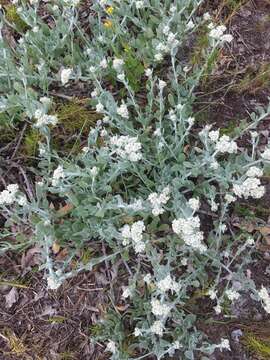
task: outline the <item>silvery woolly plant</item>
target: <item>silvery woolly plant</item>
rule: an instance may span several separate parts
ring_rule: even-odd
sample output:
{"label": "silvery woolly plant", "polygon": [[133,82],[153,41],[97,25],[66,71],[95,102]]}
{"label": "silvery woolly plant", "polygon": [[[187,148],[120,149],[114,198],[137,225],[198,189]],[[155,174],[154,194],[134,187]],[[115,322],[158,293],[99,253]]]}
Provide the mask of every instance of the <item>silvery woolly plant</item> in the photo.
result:
{"label": "silvery woolly plant", "polygon": [[[37,14],[38,1],[32,1],[30,5],[22,3],[19,12],[30,29],[22,35],[15,51],[18,61],[14,59],[6,43],[2,40],[1,50],[3,54],[1,82],[5,85],[6,94],[1,97],[1,111],[8,113],[13,104],[17,104],[44,138],[39,149],[39,163],[35,197],[30,199],[14,184],[10,184],[0,195],[7,230],[14,225],[32,235],[27,244],[35,243],[41,247],[44,259],[43,266],[49,289],[56,290],[68,278],[84,270],[90,270],[105,261],[115,262],[121,259],[127,272],[122,281],[121,300],[115,292],[113,308],[101,323],[102,329],[95,339],[105,343],[104,349],[113,360],[153,358],[164,359],[175,355],[184,359],[193,359],[200,353],[206,359],[215,349],[230,350],[229,339],[220,339],[219,344],[209,344],[205,336],[196,329],[196,316],[186,308],[197,290],[204,291],[213,303],[213,312],[221,315],[225,303],[236,301],[241,295],[248,292],[263,305],[265,311],[270,312],[270,300],[267,289],[256,290],[255,284],[246,272],[246,265],[250,262],[255,240],[244,232],[237,232],[228,225],[231,208],[241,199],[261,198],[266,191],[260,180],[270,161],[270,147],[266,146],[262,153],[258,149],[259,135],[256,131],[257,124],[269,115],[270,108],[251,115],[249,124],[235,130],[231,137],[208,125],[199,130],[193,112],[196,89],[214,52],[233,39],[223,25],[214,24],[208,14],[196,19],[196,11],[201,1],[165,1],[161,8],[159,1],[94,1],[89,19],[92,32],[90,36],[83,31],[78,14],[79,1],[65,0],[47,6],[56,24],[50,29]],[[91,104],[102,117],[90,132],[87,143],[76,156],[63,158],[51,147],[51,131],[58,121],[48,90],[55,83],[64,90],[74,80],[91,85]],[[182,52],[201,25],[208,29],[209,47],[204,51],[202,63],[192,68]],[[144,72],[141,76],[141,89],[146,96],[142,103],[133,84],[129,66],[131,53],[138,67],[143,64]],[[94,247],[96,255],[89,262],[69,266],[80,248]],[[67,248],[69,256],[63,261],[53,261],[52,250],[55,242]],[[62,216],[50,205],[48,194],[69,206],[68,216]],[[244,134],[249,138],[250,148],[240,150],[237,142]],[[120,300],[126,306],[123,315],[116,309]],[[108,91],[108,78],[120,91]],[[34,59],[39,50],[47,52],[45,57]],[[97,250],[105,244],[107,252],[102,255]],[[2,250],[8,249],[8,242],[3,242]],[[27,62],[32,55],[35,66]]]}

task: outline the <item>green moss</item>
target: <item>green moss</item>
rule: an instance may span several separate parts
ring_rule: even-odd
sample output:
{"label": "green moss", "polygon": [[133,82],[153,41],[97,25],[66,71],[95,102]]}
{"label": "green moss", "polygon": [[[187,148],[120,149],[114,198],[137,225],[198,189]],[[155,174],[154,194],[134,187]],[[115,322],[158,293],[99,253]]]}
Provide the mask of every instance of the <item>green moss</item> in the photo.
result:
{"label": "green moss", "polygon": [[248,349],[250,351],[255,354],[261,359],[269,359],[270,357],[270,338],[267,340],[263,340],[253,334],[248,334],[244,339],[244,344]]}
{"label": "green moss", "polygon": [[96,121],[100,118],[100,115],[95,112],[88,109],[86,105],[85,106],[85,101],[78,101],[75,100],[68,103],[62,104],[57,108],[56,112],[60,123],[62,124],[66,131],[74,133],[76,131],[81,131],[88,130],[95,125]]}
{"label": "green moss", "polygon": [[21,32],[26,32],[29,28],[29,27],[21,18],[17,12],[16,7],[15,5],[7,5],[5,8],[6,12],[5,16],[6,16],[7,21],[14,25],[20,33]]}
{"label": "green moss", "polygon": [[41,139],[41,136],[38,130],[34,129],[31,129],[30,131],[25,137],[23,145],[23,152],[28,156],[34,156],[36,153],[38,149],[38,144]]}

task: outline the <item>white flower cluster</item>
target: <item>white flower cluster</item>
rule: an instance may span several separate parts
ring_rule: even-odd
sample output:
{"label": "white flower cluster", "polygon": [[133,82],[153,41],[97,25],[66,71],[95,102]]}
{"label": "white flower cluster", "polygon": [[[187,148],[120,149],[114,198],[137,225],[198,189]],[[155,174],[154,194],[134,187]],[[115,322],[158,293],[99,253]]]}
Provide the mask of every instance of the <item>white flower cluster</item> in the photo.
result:
{"label": "white flower cluster", "polygon": [[161,61],[166,53],[170,52],[172,49],[176,48],[179,44],[179,40],[176,39],[176,34],[170,31],[170,27],[167,25],[165,25],[163,29],[163,34],[166,36],[166,40],[163,42],[158,43],[156,47],[157,52],[154,56],[154,59],[157,61]]}
{"label": "white flower cluster", "polygon": [[132,294],[132,292],[130,288],[128,287],[127,287],[123,289],[122,298],[126,299],[127,298],[131,296]]}
{"label": "white flower cluster", "polygon": [[125,103],[123,103],[118,107],[117,108],[117,114],[126,119],[130,118],[129,117],[129,114],[127,106]]}
{"label": "white flower cluster", "polygon": [[190,208],[194,211],[197,211],[198,210],[200,206],[200,202],[199,199],[195,198],[191,198],[190,200],[189,198],[188,204]]}
{"label": "white flower cluster", "polygon": [[142,153],[140,152],[141,148],[141,143],[137,141],[137,137],[123,136],[114,136],[110,138],[110,144],[115,147],[116,147],[116,154],[125,159],[127,159],[133,162],[135,162],[139,161],[142,157]]}
{"label": "white flower cluster", "polygon": [[237,143],[228,136],[226,135],[224,135],[219,138],[217,134],[217,131],[211,131],[210,133],[209,131],[209,136],[212,141],[214,140],[216,142],[215,147],[216,151],[217,151],[223,154],[226,153],[231,153],[229,154],[236,153],[237,151]]}
{"label": "white flower cluster", "polygon": [[265,191],[265,187],[261,185],[261,184],[260,180],[256,177],[260,177],[263,175],[263,171],[257,167],[254,166],[249,168],[246,174],[248,178],[241,184],[233,184],[233,191],[238,197],[242,197],[246,198],[251,197],[258,199],[262,197],[264,195]]}
{"label": "white flower cluster", "polygon": [[231,351],[230,344],[229,340],[227,339],[222,338],[221,341],[221,342],[218,346],[217,344],[217,348],[218,348],[222,351],[224,349],[230,351]]}
{"label": "white flower cluster", "polygon": [[233,40],[233,36],[229,34],[224,34],[227,29],[226,30],[226,26],[222,25],[216,27],[215,28],[213,23],[211,23],[207,26],[210,30],[209,36],[214,39],[218,41],[225,42],[230,42]]}
{"label": "white flower cluster", "polygon": [[109,342],[107,344],[105,351],[112,352],[110,353],[115,354],[117,349],[116,346],[115,342],[111,340],[109,340]]}
{"label": "white flower cluster", "polygon": [[239,299],[240,295],[238,292],[233,289],[227,289],[225,292],[226,295],[230,301],[233,301]]}
{"label": "white flower cluster", "polygon": [[181,287],[179,283],[178,283],[173,279],[172,279],[170,274],[163,279],[157,282],[157,286],[160,291],[164,293],[168,291],[174,292],[178,292]]}
{"label": "white flower cluster", "polygon": [[171,307],[170,306],[166,304],[162,304],[158,299],[152,299],[151,302],[152,312],[155,316],[160,317],[167,317],[171,309]]}
{"label": "white flower cluster", "polygon": [[270,297],[267,290],[264,286],[262,286],[260,292],[259,290],[258,294],[263,303],[264,310],[268,313],[270,313]]}
{"label": "white flower cluster", "polygon": [[150,329],[151,332],[161,337],[162,337],[164,329],[163,323],[159,320],[155,321],[152,325]]}
{"label": "white flower cluster", "polygon": [[60,77],[62,85],[66,85],[68,82],[72,74],[73,70],[72,68],[66,68],[62,69],[60,73]]}
{"label": "white flower cluster", "polygon": [[65,175],[63,167],[60,165],[54,170],[52,180],[52,186],[57,186],[58,184],[60,179],[65,177]]}
{"label": "white flower cluster", "polygon": [[145,226],[143,221],[138,221],[134,223],[131,226],[127,224],[123,226],[121,230],[122,242],[124,246],[128,245],[132,240],[133,244],[136,253],[140,253],[144,251],[145,249],[145,244],[143,241],[143,231],[145,230]]}
{"label": "white flower cluster", "polygon": [[162,192],[158,195],[156,192],[152,193],[148,196],[148,200],[150,201],[152,208],[152,214],[155,216],[161,215],[165,211],[162,205],[165,205],[169,200],[170,189],[169,187],[165,187]]}
{"label": "white flower cluster", "polygon": [[113,67],[117,72],[121,72],[123,68],[124,62],[123,60],[118,58],[114,58],[113,63]]}
{"label": "white flower cluster", "polygon": [[80,2],[80,0],[63,0],[65,6],[74,6],[74,7],[78,5]]}
{"label": "white flower cluster", "polygon": [[47,125],[51,125],[55,126],[57,124],[58,120],[56,115],[49,115],[45,114],[43,110],[39,109],[37,111],[36,109],[34,116],[37,121],[35,125],[35,126],[39,128]]}
{"label": "white flower cluster", "polygon": [[7,188],[0,193],[0,204],[5,204],[9,205],[15,202],[16,200],[16,193],[18,192],[18,188],[19,189],[17,184],[11,184],[7,186]]}
{"label": "white flower cluster", "polygon": [[56,290],[61,286],[62,282],[62,281],[57,278],[57,277],[53,275],[49,275],[47,278],[47,288],[50,290]]}
{"label": "white flower cluster", "polygon": [[172,226],[173,230],[176,234],[180,235],[184,242],[188,245],[202,253],[206,251],[207,247],[203,244],[203,234],[204,233],[199,230],[200,226],[200,220],[198,216],[194,217],[191,217],[187,219],[183,218],[180,218],[173,220]]}
{"label": "white flower cluster", "polygon": [[265,160],[266,160],[270,161],[270,148],[266,148],[268,149],[265,149],[263,153],[262,152],[261,157]]}

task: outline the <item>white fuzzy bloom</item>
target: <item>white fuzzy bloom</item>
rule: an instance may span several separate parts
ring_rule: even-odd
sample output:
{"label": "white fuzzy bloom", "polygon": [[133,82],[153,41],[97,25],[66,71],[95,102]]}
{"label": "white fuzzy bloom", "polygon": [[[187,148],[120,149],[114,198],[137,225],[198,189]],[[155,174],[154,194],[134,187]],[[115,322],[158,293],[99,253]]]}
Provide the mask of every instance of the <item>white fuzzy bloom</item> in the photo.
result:
{"label": "white fuzzy bloom", "polygon": [[166,25],[164,26],[162,31],[164,35],[168,35],[170,31],[170,29],[169,25]]}
{"label": "white fuzzy bloom", "polygon": [[125,298],[131,297],[132,293],[131,289],[128,287],[127,287],[123,289],[122,298],[127,299]]}
{"label": "white fuzzy bloom", "polygon": [[256,139],[259,135],[257,131],[250,131],[250,133],[252,140]]}
{"label": "white fuzzy bloom", "polygon": [[173,220],[172,225],[173,231],[181,237],[186,244],[197,250],[202,253],[206,251],[207,249],[205,245],[203,243],[203,233],[199,230],[200,226],[200,220],[198,216],[194,217],[191,217],[187,219],[181,218]]}
{"label": "white fuzzy bloom", "polygon": [[135,4],[136,8],[138,9],[142,9],[144,6],[144,1],[138,0],[140,1],[136,1]]}
{"label": "white fuzzy bloom", "polygon": [[117,353],[116,352],[116,345],[114,341],[110,340],[109,341],[107,344],[105,351],[111,352],[113,354]]}
{"label": "white fuzzy bloom", "polygon": [[187,122],[189,125],[189,127],[192,127],[193,126],[195,122],[195,118],[191,117],[190,116],[187,120]]}
{"label": "white fuzzy bloom", "polygon": [[135,326],[134,332],[135,333],[133,333],[135,337],[142,336],[143,335],[142,330],[136,327]]}
{"label": "white fuzzy bloom", "polygon": [[205,14],[204,12],[203,19],[205,21],[211,20],[211,16],[207,11]]}
{"label": "white fuzzy bloom", "polygon": [[151,327],[150,326],[150,331],[155,334],[161,337],[162,337],[164,329],[164,327],[161,321],[155,321]]}
{"label": "white fuzzy bloom", "polygon": [[145,75],[148,77],[151,77],[153,72],[153,70],[149,68],[148,67],[145,71]]}
{"label": "white fuzzy bloom", "polygon": [[73,71],[73,69],[71,68],[64,68],[66,69],[62,69],[60,73],[60,77],[62,85],[63,85],[67,84],[70,78]]}
{"label": "white fuzzy bloom", "polygon": [[236,199],[233,195],[229,194],[226,194],[224,198],[227,203],[229,204],[236,201]]}
{"label": "white fuzzy bloom", "polygon": [[151,310],[154,315],[158,317],[166,317],[169,313],[171,309],[171,307],[170,306],[166,304],[162,304],[159,300],[156,299],[152,299],[151,302],[152,310]]}
{"label": "white fuzzy bloom", "polygon": [[54,170],[52,180],[52,186],[57,186],[59,182],[59,180],[65,177],[65,175],[63,167],[60,165]]}
{"label": "white fuzzy bloom", "polygon": [[62,0],[64,1],[64,5],[67,6],[73,6],[73,7],[77,6],[80,2],[80,0]]}
{"label": "white fuzzy bloom", "polygon": [[165,81],[159,79],[158,86],[160,91],[163,91],[164,87],[167,85]]}
{"label": "white fuzzy bloom", "polygon": [[53,275],[49,275],[47,278],[47,288],[50,290],[56,290],[61,286],[61,282],[57,277]]}
{"label": "white fuzzy bloom", "polygon": [[181,265],[183,266],[187,266],[188,262],[188,259],[184,257],[184,258],[181,259]]}
{"label": "white fuzzy bloom", "polygon": [[242,197],[246,198],[251,197],[258,199],[262,197],[265,193],[265,187],[261,185],[260,180],[257,178],[250,177],[245,180],[241,185],[237,184],[233,184],[233,191],[238,197]]}
{"label": "white fuzzy bloom", "polygon": [[175,5],[171,5],[169,11],[172,15],[173,14],[176,12],[177,12],[177,7]]}
{"label": "white fuzzy bloom", "polygon": [[39,26],[34,26],[32,29],[33,32],[36,33],[39,31]]}
{"label": "white fuzzy bloom", "polygon": [[163,57],[163,54],[159,52],[160,53],[156,53],[154,56],[154,58],[157,62],[162,61]]}
{"label": "white fuzzy bloom", "polygon": [[229,340],[227,339],[222,338],[221,341],[221,342],[218,346],[218,348],[222,350],[223,349],[225,349],[231,351],[230,344]]}
{"label": "white fuzzy bloom", "polygon": [[213,130],[208,133],[209,139],[213,142],[214,142],[218,141],[220,133],[219,135],[219,129],[217,130]]}
{"label": "white fuzzy bloom", "polygon": [[118,72],[120,72],[121,71],[124,64],[124,61],[123,60],[118,58],[114,58],[113,63],[113,68]]}
{"label": "white fuzzy bloom", "polygon": [[159,195],[155,192],[150,194],[148,197],[149,202],[151,203],[152,209],[152,214],[155,216],[161,215],[165,211],[162,206],[166,204],[169,200],[170,196],[169,197],[170,192],[170,188],[168,187],[167,187],[163,189],[163,190]]}
{"label": "white fuzzy bloom", "polygon": [[263,285],[258,293],[259,296],[263,303],[264,310],[268,313],[270,313],[270,297],[267,290]]}
{"label": "white fuzzy bloom", "polygon": [[200,202],[198,198],[191,198],[188,202],[189,207],[193,210],[196,211],[198,210],[200,206]]}
{"label": "white fuzzy bloom", "polygon": [[168,45],[168,47],[170,47],[172,49],[178,46],[179,44],[179,40],[176,39],[176,34],[172,33],[171,31],[168,35],[167,41]]}
{"label": "white fuzzy bloom", "polygon": [[217,297],[217,291],[213,289],[209,289],[207,293],[207,294],[210,298],[211,300],[215,300]]}
{"label": "white fuzzy bloom", "polygon": [[221,37],[221,41],[223,42],[227,42],[229,43],[233,41],[233,36],[230,34],[225,34]]}
{"label": "white fuzzy bloom", "polygon": [[103,103],[102,105],[99,101],[98,104],[96,106],[96,110],[98,113],[102,113],[104,110],[104,108]]}
{"label": "white fuzzy bloom", "polygon": [[209,34],[210,37],[218,41],[225,41],[229,42],[232,41],[233,38],[232,35],[228,34],[224,34],[224,33],[226,30],[226,26],[222,25],[212,28]]}
{"label": "white fuzzy bloom", "polygon": [[120,105],[121,106],[117,108],[117,114],[124,118],[128,119],[129,118],[129,114],[127,106],[125,103],[123,103]]}
{"label": "white fuzzy bloom", "polygon": [[224,154],[225,153],[230,153],[230,154],[238,152],[237,151],[237,143],[230,138],[229,136],[225,135],[223,135],[217,142],[215,147],[217,151]]}
{"label": "white fuzzy bloom", "polygon": [[171,278],[170,274],[163,279],[158,282],[157,281],[157,286],[160,291],[164,293],[168,291],[175,292],[179,291],[180,287],[181,288],[180,284],[175,281],[175,280]]}
{"label": "white fuzzy bloom", "polygon": [[225,291],[226,295],[230,301],[233,301],[239,299],[240,295],[238,292],[232,289],[228,289]]}
{"label": "white fuzzy bloom", "polygon": [[149,285],[151,283],[152,279],[151,273],[150,275],[149,273],[147,274],[143,277],[144,282]]}
{"label": "white fuzzy bloom", "polygon": [[104,69],[105,69],[109,66],[108,65],[106,58],[103,58],[100,63],[100,67]]}
{"label": "white fuzzy bloom", "polygon": [[27,200],[26,196],[22,195],[18,197],[17,201],[20,206],[22,206],[22,207],[27,205]]}
{"label": "white fuzzy bloom", "polygon": [[131,226],[127,224],[124,225],[121,230],[122,244],[125,246],[129,244],[132,241],[134,248],[136,253],[140,253],[144,251],[145,249],[145,244],[143,241],[143,231],[145,230],[145,226],[143,222],[144,221],[138,221],[134,223]]}
{"label": "white fuzzy bloom", "polygon": [[266,148],[268,149],[265,149],[263,153],[261,155],[262,159],[270,161],[270,148]]}
{"label": "white fuzzy bloom", "polygon": [[139,142],[138,141],[137,137],[123,136],[119,136],[115,135],[117,136],[112,136],[110,139],[110,145],[115,148],[116,148],[116,154],[120,156],[122,158],[134,162],[140,161],[142,157],[141,148],[141,143]]}
{"label": "white fuzzy bloom", "polygon": [[214,307],[215,314],[216,313],[218,316],[222,311],[222,309],[219,303]]}
{"label": "white fuzzy bloom", "polygon": [[195,25],[193,21],[191,19],[187,24],[186,26],[187,30],[192,30],[193,29]]}
{"label": "white fuzzy bloom", "polygon": [[51,99],[45,96],[43,98],[42,96],[39,100],[42,104],[46,106],[50,106],[52,102]]}
{"label": "white fuzzy bloom", "polygon": [[263,171],[259,168],[255,166],[253,166],[249,168],[246,174],[249,177],[262,177],[263,175]]}
{"label": "white fuzzy bloom", "polygon": [[7,188],[0,193],[0,205],[10,205],[16,201],[16,195],[19,189],[18,185],[16,184],[11,184],[7,186]]}
{"label": "white fuzzy bloom", "polygon": [[120,73],[117,75],[117,79],[123,82],[125,81],[125,74],[124,73]]}
{"label": "white fuzzy bloom", "polygon": [[37,110],[35,113],[35,117],[37,120],[35,127],[40,128],[41,128],[48,125],[53,125],[53,126],[57,125],[58,121],[58,119],[56,115],[51,115],[43,114],[41,110]]}
{"label": "white fuzzy bloom", "polygon": [[251,237],[249,237],[246,242],[246,245],[249,246],[253,246],[255,243],[254,239]]}
{"label": "white fuzzy bloom", "polygon": [[95,166],[90,169],[90,173],[92,177],[96,177],[98,175],[99,169]]}
{"label": "white fuzzy bloom", "polygon": [[218,169],[219,165],[219,163],[215,160],[213,160],[210,164],[210,168],[214,170]]}

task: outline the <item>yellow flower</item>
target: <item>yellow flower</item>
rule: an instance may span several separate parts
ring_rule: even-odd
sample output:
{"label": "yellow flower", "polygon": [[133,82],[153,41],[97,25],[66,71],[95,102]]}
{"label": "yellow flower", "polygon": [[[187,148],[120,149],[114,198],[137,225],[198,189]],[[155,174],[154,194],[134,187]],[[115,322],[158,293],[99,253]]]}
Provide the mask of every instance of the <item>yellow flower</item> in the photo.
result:
{"label": "yellow flower", "polygon": [[113,13],[114,9],[112,6],[108,6],[110,7],[106,8],[106,13],[110,15]]}
{"label": "yellow flower", "polygon": [[104,26],[109,29],[110,28],[112,28],[113,24],[111,20],[107,19],[104,21]]}
{"label": "yellow flower", "polygon": [[126,53],[130,52],[131,48],[130,46],[126,45],[124,45],[124,50]]}

